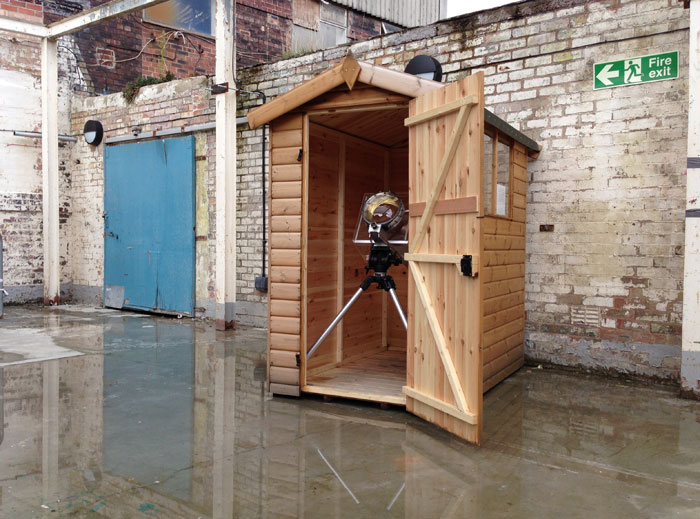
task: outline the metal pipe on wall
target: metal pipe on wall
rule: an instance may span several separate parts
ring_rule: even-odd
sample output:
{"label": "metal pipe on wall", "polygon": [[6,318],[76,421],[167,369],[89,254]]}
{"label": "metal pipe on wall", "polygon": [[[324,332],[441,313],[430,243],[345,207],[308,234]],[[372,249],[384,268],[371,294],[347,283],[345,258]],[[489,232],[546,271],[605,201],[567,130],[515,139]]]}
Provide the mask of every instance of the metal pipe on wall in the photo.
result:
{"label": "metal pipe on wall", "polygon": [[2,237],[0,234],[0,319],[3,318],[4,312],[4,296],[5,292],[3,284],[3,244]]}
{"label": "metal pipe on wall", "polygon": [[[265,156],[266,146],[266,129],[267,125],[262,125],[262,179],[261,183],[262,187],[262,255],[261,276],[255,278],[255,289],[262,292],[267,292],[268,288],[268,280],[266,274],[266,260],[267,238],[266,215],[267,204],[266,185],[266,160]],[[256,95],[262,99],[262,104],[266,104],[266,95],[261,91],[250,91],[242,89],[237,89],[241,92]]]}

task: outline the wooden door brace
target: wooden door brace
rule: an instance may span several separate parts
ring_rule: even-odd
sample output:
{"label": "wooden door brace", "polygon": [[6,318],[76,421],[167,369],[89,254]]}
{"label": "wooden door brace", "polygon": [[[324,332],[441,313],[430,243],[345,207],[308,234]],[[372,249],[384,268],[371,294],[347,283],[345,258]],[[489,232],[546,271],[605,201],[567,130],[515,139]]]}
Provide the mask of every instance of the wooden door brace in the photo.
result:
{"label": "wooden door brace", "polygon": [[[411,253],[417,252],[422,243],[428,228],[428,223],[431,219],[451,165],[457,150],[461,136],[465,127],[471,109],[476,103],[472,96],[460,100],[459,111],[456,122],[449,141],[446,152],[442,159],[439,169],[438,178],[427,203],[423,214],[418,223],[416,234],[410,249]],[[419,122],[424,122],[432,118],[442,115],[445,111],[437,112],[429,118],[424,118]],[[456,107],[452,107],[448,112],[455,111]],[[430,115],[432,111],[428,111],[425,115]],[[443,109],[451,105],[445,105]]]}
{"label": "wooden door brace", "polygon": [[429,295],[427,287],[421,271],[415,262],[409,262],[410,267],[416,289],[419,295],[439,353],[451,388],[457,404],[457,408],[463,413],[468,413],[466,397],[463,390],[449,351],[433,305]]}

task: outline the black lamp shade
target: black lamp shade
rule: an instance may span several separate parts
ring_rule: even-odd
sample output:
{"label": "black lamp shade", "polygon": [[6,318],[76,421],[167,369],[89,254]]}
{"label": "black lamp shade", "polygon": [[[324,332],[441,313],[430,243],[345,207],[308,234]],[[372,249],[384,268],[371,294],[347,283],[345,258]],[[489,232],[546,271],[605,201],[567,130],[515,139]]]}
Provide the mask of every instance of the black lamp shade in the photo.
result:
{"label": "black lamp shade", "polygon": [[425,55],[419,55],[411,59],[405,68],[405,72],[426,79],[437,81],[441,81],[442,77],[442,68],[439,62],[433,57]]}
{"label": "black lamp shade", "polygon": [[103,128],[100,122],[95,120],[89,120],[85,123],[83,132],[85,139],[88,144],[93,146],[97,146],[101,143],[103,136]]}

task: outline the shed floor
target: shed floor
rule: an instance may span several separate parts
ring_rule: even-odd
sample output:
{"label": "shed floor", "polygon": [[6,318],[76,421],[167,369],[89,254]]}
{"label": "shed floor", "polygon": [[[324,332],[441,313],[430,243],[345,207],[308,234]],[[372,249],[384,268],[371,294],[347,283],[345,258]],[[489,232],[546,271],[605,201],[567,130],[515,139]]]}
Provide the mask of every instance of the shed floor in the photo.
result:
{"label": "shed floor", "polygon": [[291,517],[308,518],[390,517],[395,518],[670,518],[700,518],[700,402],[677,399],[677,389],[547,370],[523,369],[484,395],[485,439],[480,447],[469,445],[399,409],[381,410],[378,405],[339,400],[327,403],[317,398],[270,397],[265,391],[266,331],[244,328],[222,334],[205,322],[77,307],[8,307],[0,325],[0,517],[18,519],[42,517],[212,519]]}
{"label": "shed floor", "polygon": [[401,389],[406,383],[406,351],[383,350],[368,356],[351,361],[317,375],[307,377],[307,385],[303,387],[303,391],[309,393],[379,402],[405,406],[405,397]]}

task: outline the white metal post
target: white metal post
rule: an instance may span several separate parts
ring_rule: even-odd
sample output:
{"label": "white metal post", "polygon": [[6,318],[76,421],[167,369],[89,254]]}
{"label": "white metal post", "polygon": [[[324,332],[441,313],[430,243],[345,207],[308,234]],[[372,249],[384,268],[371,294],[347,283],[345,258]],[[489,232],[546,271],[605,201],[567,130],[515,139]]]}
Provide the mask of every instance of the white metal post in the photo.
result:
{"label": "white metal post", "polygon": [[700,92],[700,40],[698,34],[700,30],[700,0],[692,0],[690,4],[689,63],[689,71],[688,148],[685,247],[684,295],[683,314],[681,382],[681,392],[688,396],[700,397]]}
{"label": "white metal post", "polygon": [[235,66],[235,0],[217,0],[216,25],[216,80],[218,84],[227,82],[231,90],[216,97],[216,278],[216,329],[224,329],[233,327],[235,319],[236,281],[236,110],[236,98],[234,78]]}
{"label": "white metal post", "polygon": [[43,38],[41,59],[42,79],[42,186],[43,221],[44,264],[43,296],[45,304],[58,304],[60,299],[59,208],[58,149],[58,84],[57,61],[57,43],[55,39]]}

